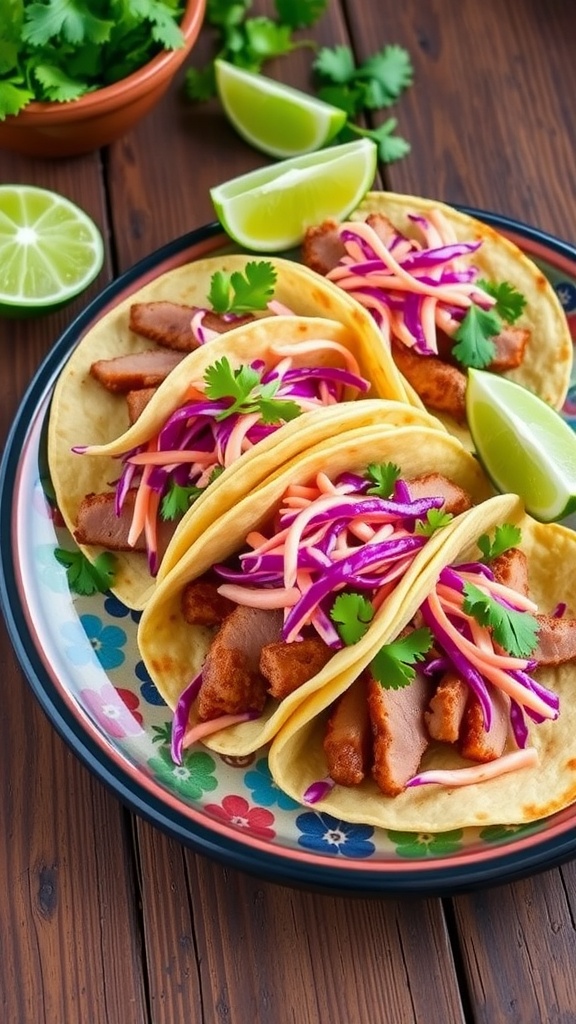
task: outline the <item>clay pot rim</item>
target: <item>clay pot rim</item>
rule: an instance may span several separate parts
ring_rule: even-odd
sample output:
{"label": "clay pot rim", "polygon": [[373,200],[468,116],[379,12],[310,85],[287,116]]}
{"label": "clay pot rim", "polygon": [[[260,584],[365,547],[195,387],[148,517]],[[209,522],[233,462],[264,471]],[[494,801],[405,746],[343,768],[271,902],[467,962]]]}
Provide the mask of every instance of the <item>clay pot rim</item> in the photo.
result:
{"label": "clay pot rim", "polygon": [[119,96],[127,102],[146,91],[151,80],[155,82],[171,77],[188,56],[197,37],[205,11],[206,0],[187,0],[186,6],[180,27],[184,35],[184,43],[179,49],[160,52],[150,61],[126,77],[108,86],[103,87],[69,102],[48,102],[32,101],[17,114],[6,118],[6,122],[12,121],[21,123],[25,121],[31,126],[53,120],[58,122],[75,121],[80,118],[94,116],[103,113],[108,106],[116,106]]}

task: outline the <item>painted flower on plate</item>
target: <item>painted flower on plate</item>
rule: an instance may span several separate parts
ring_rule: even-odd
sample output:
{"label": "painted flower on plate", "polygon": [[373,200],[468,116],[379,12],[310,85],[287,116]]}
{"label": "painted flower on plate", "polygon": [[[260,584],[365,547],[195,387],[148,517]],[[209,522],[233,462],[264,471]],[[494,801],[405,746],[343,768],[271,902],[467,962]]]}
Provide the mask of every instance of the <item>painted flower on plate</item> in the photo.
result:
{"label": "painted flower on plate", "polygon": [[296,824],[301,833],[298,839],[299,845],[316,853],[333,856],[340,855],[352,858],[368,858],[376,848],[371,840],[375,830],[370,826],[347,823],[335,818],[329,814],[321,812],[305,812],[297,817]]}
{"label": "painted flower on plate", "polygon": [[135,664],[135,676],[141,681],[140,692],[143,699],[148,703],[155,706],[165,706],[166,703],[150,676],[142,660]]}
{"label": "painted flower on plate", "polygon": [[104,601],[104,609],[111,617],[120,618],[124,618],[128,616],[136,623],[138,623],[143,612],[130,609],[113,594],[107,594]]}
{"label": "painted flower on plate", "polygon": [[247,787],[252,793],[255,802],[264,807],[270,807],[276,804],[283,810],[291,810],[299,807],[298,803],[282,791],[274,781],[269,770],[267,757],[263,757],[257,761],[253,769],[245,774],[244,781]]}
{"label": "painted flower on plate", "polygon": [[530,823],[521,825],[494,825],[483,828],[480,832],[480,838],[488,843],[498,843],[517,838],[518,836],[538,830],[543,825],[542,821],[535,821]]}
{"label": "painted flower on plate", "polygon": [[458,852],[462,845],[463,833],[462,829],[457,829],[440,833],[432,833],[424,832],[420,833],[388,830],[386,835],[396,847],[397,852],[400,857],[412,858],[441,857]]}
{"label": "painted flower on plate", "polygon": [[107,682],[98,689],[84,689],[80,691],[80,697],[84,705],[92,714],[102,729],[109,735],[116,738],[124,738],[141,734],[143,730],[142,725],[143,719],[141,714],[138,710],[139,700],[137,696],[129,690],[113,687],[111,683]]}
{"label": "painted flower on plate", "polygon": [[205,811],[224,822],[244,830],[257,838],[266,839],[273,839],[276,833],[272,827],[274,820],[274,815],[263,807],[251,807],[246,799],[239,795],[229,795],[224,797],[221,804],[209,804],[205,806]]}
{"label": "painted flower on plate", "polygon": [[192,800],[199,800],[205,792],[210,792],[216,789],[218,783],[214,773],[215,769],[215,760],[208,753],[201,751],[185,753],[182,765],[177,765],[172,761],[169,749],[162,747],[153,758],[149,759],[147,763],[157,780],[183,797]]}
{"label": "painted flower on plate", "polygon": [[90,614],[82,614],[78,621],[65,622],[61,627],[61,632],[67,642],[66,655],[74,665],[79,666],[89,664],[95,657],[105,670],[112,670],[122,665],[125,659],[125,654],[121,649],[126,643],[126,632],[117,626],[105,625],[98,616]]}

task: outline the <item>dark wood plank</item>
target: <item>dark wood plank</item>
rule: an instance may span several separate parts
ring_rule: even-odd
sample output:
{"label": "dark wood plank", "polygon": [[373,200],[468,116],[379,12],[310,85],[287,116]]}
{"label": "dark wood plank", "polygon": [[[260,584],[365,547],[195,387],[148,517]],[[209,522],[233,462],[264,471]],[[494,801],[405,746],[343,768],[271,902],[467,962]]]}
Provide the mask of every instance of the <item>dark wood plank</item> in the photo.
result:
{"label": "dark wood plank", "polygon": [[454,203],[463,203],[515,217],[571,240],[576,234],[576,175],[574,162],[572,98],[576,91],[576,66],[573,55],[576,26],[573,0],[554,0],[544,8],[538,0],[519,0],[505,5],[496,0],[461,0],[454,10],[442,0],[406,0],[392,5],[366,4],[359,18],[354,0],[346,2],[358,52],[366,55],[385,43],[398,43],[408,48],[415,66],[415,82],[392,111],[399,119],[398,131],[411,141],[412,154],[388,168],[388,184],[394,191],[425,195]]}
{"label": "dark wood plank", "polygon": [[576,867],[571,864],[561,869],[548,872],[505,888],[458,898],[454,902],[475,1013],[475,1024],[490,1024],[494,1022],[545,1021],[549,1024],[563,1024],[574,1019],[576,1003],[576,984],[573,968],[575,953],[574,927]]}
{"label": "dark wood plank", "polygon": [[125,832],[125,814],[118,802],[97,783],[53,731],[13,662],[3,624],[0,630],[3,692],[11,697],[3,700],[0,721],[0,817],[3,838],[0,847],[0,1002],[3,1022],[74,1022],[144,1024],[147,1015],[130,848]]}
{"label": "dark wood plank", "polygon": [[222,1021],[272,1021],[276,1024],[301,1024],[308,1021],[329,1021],[334,1024],[376,1020],[457,1024],[464,1019],[453,972],[454,967],[439,900],[406,902],[334,898],[301,892],[257,879],[218,865],[187,851],[141,822],[138,831],[151,1008],[154,1024],[178,1024],[183,1020],[201,1020],[206,1024],[218,1024]]}

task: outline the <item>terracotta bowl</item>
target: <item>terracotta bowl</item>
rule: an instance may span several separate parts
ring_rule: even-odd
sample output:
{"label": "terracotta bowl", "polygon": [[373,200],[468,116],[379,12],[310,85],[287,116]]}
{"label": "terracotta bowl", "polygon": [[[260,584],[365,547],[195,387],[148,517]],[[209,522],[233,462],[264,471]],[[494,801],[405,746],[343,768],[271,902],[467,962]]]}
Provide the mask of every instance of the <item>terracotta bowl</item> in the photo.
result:
{"label": "terracotta bowl", "polygon": [[188,0],[181,26],[185,39],[185,46],[173,51],[165,51],[125,79],[68,103],[50,103],[32,102],[16,115],[6,117],[0,124],[0,147],[30,156],[45,157],[68,157],[90,152],[121,137],[156,104],[167,90],[174,76],[191,52],[200,31],[205,11],[206,0]]}

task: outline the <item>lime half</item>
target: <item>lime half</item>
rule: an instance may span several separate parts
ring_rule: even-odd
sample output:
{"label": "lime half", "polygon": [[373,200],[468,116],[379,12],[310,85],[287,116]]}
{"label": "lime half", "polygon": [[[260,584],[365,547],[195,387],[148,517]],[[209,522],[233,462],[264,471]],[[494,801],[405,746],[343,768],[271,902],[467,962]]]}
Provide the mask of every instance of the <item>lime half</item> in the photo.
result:
{"label": "lime half", "polygon": [[467,418],[477,455],[498,491],[517,493],[523,500],[527,512],[542,522],[558,521],[576,509],[576,435],[558,413],[532,392],[502,376],[478,370],[469,370],[466,399]]}
{"label": "lime half", "polygon": [[298,244],[303,238],[306,228],[328,218],[343,219],[356,207],[372,184],[376,170],[377,147],[370,139],[359,140],[296,157],[250,172],[211,189],[210,193],[218,218],[230,236],[245,247],[259,251],[279,251]]}
{"label": "lime half", "polygon": [[216,82],[219,96],[228,118],[239,134],[254,147],[271,156],[285,158],[318,150],[333,139],[346,122],[346,112],[296,89],[264,76],[237,67],[223,60],[215,60]]}
{"label": "lime half", "polygon": [[64,197],[50,191],[28,185],[2,185],[0,189],[0,315],[17,316],[49,311],[64,305],[88,286],[101,270],[104,254],[102,238],[95,224],[81,209]]}

